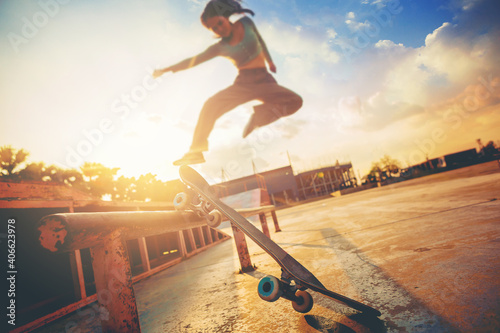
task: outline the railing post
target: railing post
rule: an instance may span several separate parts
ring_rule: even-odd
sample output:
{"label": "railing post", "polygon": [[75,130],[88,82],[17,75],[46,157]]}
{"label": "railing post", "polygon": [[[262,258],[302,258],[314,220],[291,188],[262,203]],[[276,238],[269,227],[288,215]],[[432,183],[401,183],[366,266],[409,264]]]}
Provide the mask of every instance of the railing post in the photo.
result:
{"label": "railing post", "polygon": [[209,244],[212,244],[214,241],[212,235],[211,228],[207,226],[203,226],[205,227],[202,227],[205,233],[206,233],[207,239]]}
{"label": "railing post", "polygon": [[254,267],[252,265],[244,233],[240,230],[231,222],[231,226],[233,231],[233,235],[239,258],[242,272],[249,272],[254,270]]}
{"label": "railing post", "polygon": [[206,244],[204,236],[203,227],[200,227],[196,228],[196,229],[200,239],[201,248],[203,248],[207,245]]}
{"label": "railing post", "polygon": [[108,313],[101,321],[103,332],[140,332],[139,319],[132,282],[132,276],[126,242],[121,236],[121,230],[117,229],[104,238],[100,244],[91,248],[92,262],[94,273],[97,297],[101,309],[107,309]]}
{"label": "railing post", "polygon": [[183,230],[181,230],[177,232],[177,236],[179,247],[181,251],[181,257],[183,258],[187,258],[187,249],[183,232]]}
{"label": "railing post", "polygon": [[275,230],[275,232],[281,232],[282,230],[280,228],[275,210],[272,210],[271,213],[274,224]]}
{"label": "railing post", "polygon": [[194,236],[194,234],[192,229],[188,229],[187,232],[188,238],[187,240],[191,246],[191,252],[187,254],[189,255],[187,256],[195,255],[193,254],[197,253],[197,248]]}
{"label": "railing post", "polygon": [[141,259],[141,263],[143,270],[143,272],[147,272],[151,269],[148,252],[147,247],[146,238],[144,237],[140,237],[142,238],[138,238],[138,245]]}
{"label": "railing post", "polygon": [[266,215],[265,213],[261,213],[260,212],[259,217],[261,224],[262,228],[262,232],[269,238],[271,238],[270,233],[267,222]]}
{"label": "railing post", "polygon": [[69,256],[71,268],[73,279],[73,283],[75,292],[75,296],[78,301],[87,298],[86,292],[85,283],[82,265],[81,256],[81,250],[76,250],[72,252],[69,252]]}

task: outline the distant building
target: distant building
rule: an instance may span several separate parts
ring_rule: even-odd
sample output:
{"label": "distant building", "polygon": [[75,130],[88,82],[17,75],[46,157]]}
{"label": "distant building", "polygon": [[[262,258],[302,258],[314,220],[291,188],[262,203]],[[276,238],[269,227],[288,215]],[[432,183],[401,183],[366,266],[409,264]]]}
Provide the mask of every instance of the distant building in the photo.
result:
{"label": "distant building", "polygon": [[449,169],[453,169],[461,167],[468,166],[474,164],[478,162],[478,155],[475,148],[443,156],[445,161],[446,161],[446,165]]}
{"label": "distant building", "polygon": [[475,148],[470,149],[450,154],[440,157],[428,160],[419,164],[413,165],[407,168],[401,169],[401,177],[407,179],[427,175],[432,173],[445,171],[459,168],[483,162],[485,162],[478,157],[480,157]]}
{"label": "distant building", "polygon": [[331,193],[358,186],[351,163],[346,163],[348,164],[337,165],[313,170],[301,173],[296,176],[296,181],[298,185],[301,200],[305,200],[317,197],[329,195]]}
{"label": "distant building", "polygon": [[339,165],[330,166],[304,172],[295,175],[292,167],[288,166],[217,184],[214,187],[220,197],[224,197],[259,188],[266,190],[269,196],[269,203],[278,206],[300,201],[329,195],[330,193],[357,186],[357,180],[354,174],[351,163]]}
{"label": "distant building", "polygon": [[262,204],[268,204],[279,205],[290,200],[297,201],[299,197],[299,194],[292,167],[290,166],[280,168],[241,178],[219,183],[214,186],[218,195],[224,197],[260,188],[268,194],[268,202],[262,202]]}

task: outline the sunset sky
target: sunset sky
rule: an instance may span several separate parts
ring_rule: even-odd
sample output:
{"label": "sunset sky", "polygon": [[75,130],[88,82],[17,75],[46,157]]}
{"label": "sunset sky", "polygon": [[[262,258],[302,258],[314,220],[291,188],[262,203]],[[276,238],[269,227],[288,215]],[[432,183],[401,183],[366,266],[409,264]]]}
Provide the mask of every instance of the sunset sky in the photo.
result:
{"label": "sunset sky", "polygon": [[[205,156],[207,163],[195,167],[212,181],[219,181],[222,167],[231,179],[252,174],[252,160],[259,172],[288,165],[290,157],[294,169],[300,171],[334,163],[352,161],[356,174],[368,172],[372,162],[388,154],[407,166],[449,153],[477,147],[476,139],[500,141],[500,5],[497,0],[355,0],[245,0],[244,6],[256,12],[254,20],[277,66],[276,80],[304,97],[304,106],[296,114],[256,131],[244,140],[241,135],[255,102],[241,106],[219,119],[210,138],[210,150]],[[207,98],[232,83],[238,71],[227,59],[218,58],[187,71],[167,74],[157,81],[150,76],[155,68],[165,67],[202,51],[217,40],[199,23],[205,0],[100,1],[52,0],[22,1],[0,1],[0,106],[1,110],[0,144],[30,151],[30,162],[42,162],[72,169],[87,161],[120,168],[120,174],[131,177],[152,172],[164,181],[178,178],[178,168],[171,164],[187,151],[200,109]]]}

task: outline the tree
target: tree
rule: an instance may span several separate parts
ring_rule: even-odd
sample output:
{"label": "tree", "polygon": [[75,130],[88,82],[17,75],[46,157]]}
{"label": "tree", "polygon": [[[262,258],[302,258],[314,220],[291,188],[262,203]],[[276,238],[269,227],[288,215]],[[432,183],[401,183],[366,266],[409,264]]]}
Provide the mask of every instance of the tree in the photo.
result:
{"label": "tree", "polygon": [[165,201],[166,191],[166,184],[161,181],[156,179],[156,175],[149,173],[145,175],[141,175],[135,184],[136,186],[136,192],[133,198],[134,200],[147,201]]}
{"label": "tree", "polygon": [[398,175],[401,168],[401,164],[398,160],[394,159],[388,155],[384,155],[379,161],[373,163],[370,171],[367,177],[370,182],[376,182],[378,176],[383,180]]}
{"label": "tree", "polygon": [[99,198],[108,195],[115,201],[171,201],[173,196],[172,191],[177,191],[177,187],[168,184],[157,179],[156,176],[150,173],[140,176],[137,180],[135,177],[129,178],[123,176],[117,177],[118,168],[108,168],[99,163],[85,163],[79,170],[75,169],[62,169],[54,165],[47,166],[44,162],[27,163],[26,159],[29,153],[22,149],[14,149],[9,146],[4,146],[0,148],[0,178],[17,181],[21,180],[34,181],[53,182],[67,185]]}
{"label": "tree", "polygon": [[80,169],[83,175],[84,183],[85,187],[84,188],[87,192],[95,196],[100,198],[106,195],[111,195],[113,198],[115,190],[114,179],[119,168],[110,168],[106,167],[99,163],[94,163],[86,162]]}
{"label": "tree", "polygon": [[44,167],[42,174],[42,181],[48,181],[68,185],[73,187],[82,188],[83,182],[83,174],[75,169],[62,169],[54,165],[50,165],[52,166]]}
{"label": "tree", "polygon": [[83,180],[83,175],[79,171],[74,169],[70,169],[66,170],[58,169],[56,173],[57,174],[51,174],[52,181],[53,180],[58,179],[58,180],[63,182],[65,184],[70,186],[79,188],[83,188],[84,178]]}
{"label": "tree", "polygon": [[382,171],[382,167],[381,167],[379,162],[372,162],[372,166],[367,176],[366,176],[369,182],[372,183],[377,182],[378,177],[379,178]]}
{"label": "tree", "polygon": [[27,157],[29,153],[22,149],[14,149],[10,146],[2,146],[0,149],[0,176],[3,177],[14,180],[16,180],[20,177],[17,174],[16,169],[25,162]]}
{"label": "tree", "polygon": [[21,180],[34,181],[42,181],[43,179],[46,168],[43,162],[38,162],[40,163],[31,163],[29,164],[23,169],[18,172],[19,177]]}
{"label": "tree", "polygon": [[389,177],[399,174],[399,172],[401,168],[401,163],[397,160],[387,155],[383,155],[385,156],[381,158],[380,163],[383,166],[382,169]]}
{"label": "tree", "polygon": [[499,149],[498,149],[493,141],[489,141],[486,146],[484,146],[481,150],[483,156],[490,158],[495,156],[495,155],[499,154]]}
{"label": "tree", "polygon": [[121,176],[115,181],[114,193],[112,197],[113,200],[122,201],[130,201],[134,198],[136,190],[136,181],[135,177],[129,178]]}

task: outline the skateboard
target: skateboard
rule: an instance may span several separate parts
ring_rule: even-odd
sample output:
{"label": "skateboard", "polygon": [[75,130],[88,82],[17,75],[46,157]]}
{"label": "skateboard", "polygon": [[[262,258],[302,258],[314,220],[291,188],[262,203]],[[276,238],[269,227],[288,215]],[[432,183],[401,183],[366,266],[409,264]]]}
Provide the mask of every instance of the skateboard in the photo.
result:
{"label": "skateboard", "polygon": [[174,206],[178,209],[191,209],[201,216],[205,217],[209,226],[218,226],[222,220],[222,214],[226,217],[274,259],[282,269],[281,279],[270,275],[263,277],[258,283],[258,293],[261,299],[270,302],[277,301],[280,297],[289,300],[296,311],[303,313],[309,312],[313,306],[313,299],[307,289],[313,290],[354,309],[370,315],[381,316],[380,311],[357,301],[329,290],[308,270],[272,240],[264,234],[245,218],[220,200],[205,179],[190,166],[181,166],[179,171],[181,179],[190,189],[191,193],[179,193],[174,200]]}

